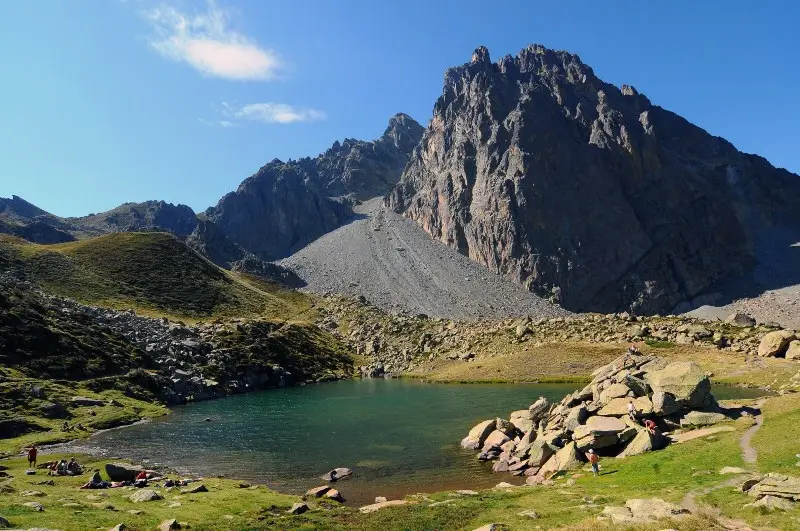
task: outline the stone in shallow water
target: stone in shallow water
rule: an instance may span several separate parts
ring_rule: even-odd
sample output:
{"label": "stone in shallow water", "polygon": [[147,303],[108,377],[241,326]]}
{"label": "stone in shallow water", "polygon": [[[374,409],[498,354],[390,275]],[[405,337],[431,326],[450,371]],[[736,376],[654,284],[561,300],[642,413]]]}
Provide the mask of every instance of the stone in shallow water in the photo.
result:
{"label": "stone in shallow water", "polygon": [[318,487],[307,490],[305,496],[318,498],[322,496],[331,489],[326,485]]}
{"label": "stone in shallow water", "polygon": [[351,469],[341,467],[343,468],[337,468],[323,475],[322,480],[331,482],[346,478],[352,476],[353,473]]}

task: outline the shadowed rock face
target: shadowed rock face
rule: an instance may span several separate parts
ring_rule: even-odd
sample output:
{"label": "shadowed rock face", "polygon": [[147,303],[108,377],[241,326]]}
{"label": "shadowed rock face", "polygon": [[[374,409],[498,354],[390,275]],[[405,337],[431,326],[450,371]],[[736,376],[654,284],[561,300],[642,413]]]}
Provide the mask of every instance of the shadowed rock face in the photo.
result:
{"label": "shadowed rock face", "polygon": [[243,182],[238,189],[222,198],[217,206],[207,211],[208,216],[231,241],[263,260],[272,260],[286,256],[346,222],[352,217],[351,201],[384,194],[398,181],[411,151],[421,137],[422,127],[406,115],[399,114],[391,119],[384,135],[373,143],[348,139],[341,143],[337,142],[327,151],[314,159],[308,158],[286,162],[275,160],[262,167],[257,173]]}
{"label": "shadowed rock face", "polygon": [[757,232],[800,209],[800,177],[770,165],[764,158],[739,152],[728,142],[655,105],[629,85],[619,89],[602,81],[575,55],[534,45],[492,64],[487,49],[477,48],[469,64],[447,70],[442,95],[435,104],[433,117],[399,182],[386,199],[387,205],[419,223],[427,232],[496,272],[508,276],[573,311],[607,311],[629,309],[643,313],[667,312],[680,302],[700,294],[719,279],[748,270],[753,264],[753,245]]}

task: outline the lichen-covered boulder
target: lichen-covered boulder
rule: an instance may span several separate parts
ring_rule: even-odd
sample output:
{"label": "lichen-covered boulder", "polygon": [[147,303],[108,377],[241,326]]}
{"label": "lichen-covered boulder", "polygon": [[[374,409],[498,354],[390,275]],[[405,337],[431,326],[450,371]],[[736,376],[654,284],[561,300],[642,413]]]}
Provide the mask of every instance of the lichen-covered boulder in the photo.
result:
{"label": "lichen-covered boulder", "polygon": [[621,453],[617,455],[618,458],[622,458],[636,455],[640,455],[646,452],[652,451],[655,447],[654,438],[647,429],[638,429],[636,435],[625,448]]}
{"label": "lichen-covered boulder", "polygon": [[671,415],[679,411],[680,407],[674,395],[661,391],[657,391],[652,394],[653,413],[659,416],[666,416]]}
{"label": "lichen-covered boulder", "polygon": [[711,386],[710,381],[705,373],[696,363],[689,361],[672,363],[660,370],[650,372],[645,375],[646,380],[654,392],[671,393],[681,407],[703,407],[711,404]]}

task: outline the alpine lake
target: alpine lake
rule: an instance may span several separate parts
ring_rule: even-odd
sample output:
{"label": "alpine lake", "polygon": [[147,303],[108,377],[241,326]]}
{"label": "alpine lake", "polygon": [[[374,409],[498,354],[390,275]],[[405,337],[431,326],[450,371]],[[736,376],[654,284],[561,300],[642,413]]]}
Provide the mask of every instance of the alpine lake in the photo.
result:
{"label": "alpine lake", "polygon": [[[554,402],[583,385],[575,384],[433,384],[411,379],[368,379],[342,381],[259,392],[176,407],[170,415],[132,426],[106,431],[68,446],[76,451],[141,460],[149,466],[166,465],[183,473],[227,477],[265,485],[277,491],[297,494],[326,483],[319,477],[335,467],[351,467],[354,476],[334,484],[350,505],[372,503],[377,495],[391,499],[414,493],[486,488],[503,481],[522,484],[525,478],[515,478],[507,474],[492,474],[491,464],[476,460],[477,453],[461,449],[459,443],[472,426],[485,419],[500,416],[507,418],[511,411],[526,408],[541,395]],[[718,399],[745,398],[764,395],[761,390],[716,385],[713,390]]]}

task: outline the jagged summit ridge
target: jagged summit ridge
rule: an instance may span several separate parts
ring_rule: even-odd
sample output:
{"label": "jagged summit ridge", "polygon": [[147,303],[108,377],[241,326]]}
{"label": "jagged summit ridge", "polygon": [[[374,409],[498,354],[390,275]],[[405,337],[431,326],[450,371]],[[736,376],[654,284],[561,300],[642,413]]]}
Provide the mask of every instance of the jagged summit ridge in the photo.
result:
{"label": "jagged summit ridge", "polygon": [[533,45],[492,64],[487,48],[477,48],[468,63],[448,70],[432,118],[399,183],[388,196],[387,205],[419,223],[427,232],[496,272],[506,275],[572,310],[667,312],[679,303],[703,293],[717,280],[749,270],[753,263],[753,243],[759,231],[800,212],[800,179],[756,156],[740,153],[728,142],[651,103],[649,99],[630,86],[616,87],[601,80],[576,55]]}

